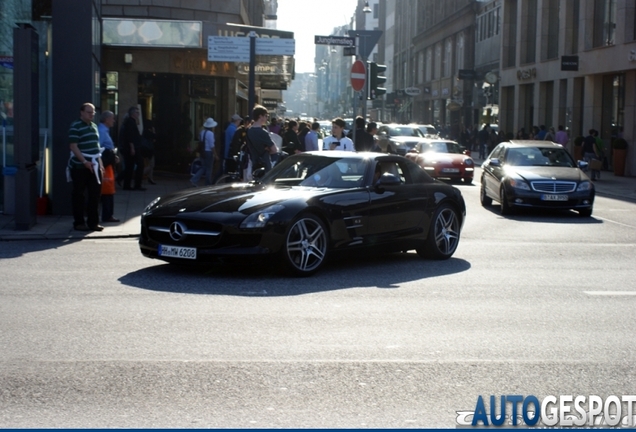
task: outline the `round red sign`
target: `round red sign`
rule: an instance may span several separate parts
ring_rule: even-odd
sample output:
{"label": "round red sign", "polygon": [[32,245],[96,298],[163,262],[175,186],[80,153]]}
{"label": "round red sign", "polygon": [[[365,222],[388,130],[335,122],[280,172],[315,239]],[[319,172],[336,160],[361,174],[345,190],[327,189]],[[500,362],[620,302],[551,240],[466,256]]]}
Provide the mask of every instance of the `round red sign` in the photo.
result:
{"label": "round red sign", "polygon": [[361,91],[364,87],[366,79],[366,70],[365,66],[363,62],[357,59],[352,66],[351,71],[351,82],[352,88],[356,91]]}

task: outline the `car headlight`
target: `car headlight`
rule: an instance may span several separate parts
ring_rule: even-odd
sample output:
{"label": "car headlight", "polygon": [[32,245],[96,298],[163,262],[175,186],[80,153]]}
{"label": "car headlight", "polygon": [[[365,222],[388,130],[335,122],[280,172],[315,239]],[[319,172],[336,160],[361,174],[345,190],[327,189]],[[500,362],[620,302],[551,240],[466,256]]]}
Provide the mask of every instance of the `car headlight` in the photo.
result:
{"label": "car headlight", "polygon": [[472,159],[465,159],[464,162],[466,166],[472,166],[474,163]]}
{"label": "car headlight", "polygon": [[276,204],[268,207],[262,210],[256,212],[250,215],[241,223],[240,227],[250,229],[256,228],[260,228],[264,227],[275,214],[280,211],[284,209],[283,205]]}
{"label": "car headlight", "polygon": [[529,186],[525,181],[511,178],[509,181],[510,186],[516,189],[526,190],[530,191],[531,190]]}
{"label": "car headlight", "polygon": [[143,212],[144,213],[148,212],[150,210],[159,202],[161,198],[159,197],[157,197],[146,206]]}
{"label": "car headlight", "polygon": [[584,191],[588,191],[592,189],[593,187],[592,183],[588,181],[583,181],[585,182],[582,182],[578,185],[577,190],[579,192]]}

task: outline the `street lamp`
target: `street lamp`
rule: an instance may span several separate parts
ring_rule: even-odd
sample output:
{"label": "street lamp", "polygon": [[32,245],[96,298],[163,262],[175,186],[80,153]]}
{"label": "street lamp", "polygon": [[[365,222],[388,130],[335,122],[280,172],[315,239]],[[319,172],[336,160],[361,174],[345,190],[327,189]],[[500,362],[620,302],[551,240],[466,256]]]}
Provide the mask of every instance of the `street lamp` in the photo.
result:
{"label": "street lamp", "polygon": [[365,13],[371,13],[372,11],[372,10],[369,5],[369,2],[367,1],[365,1],[365,5],[362,11]]}

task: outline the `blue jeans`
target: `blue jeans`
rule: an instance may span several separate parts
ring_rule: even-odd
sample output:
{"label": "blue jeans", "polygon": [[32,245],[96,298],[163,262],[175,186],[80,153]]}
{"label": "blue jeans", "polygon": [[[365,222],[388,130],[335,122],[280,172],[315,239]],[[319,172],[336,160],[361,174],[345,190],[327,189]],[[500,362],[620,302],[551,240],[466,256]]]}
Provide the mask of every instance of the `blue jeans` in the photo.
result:
{"label": "blue jeans", "polygon": [[212,185],[212,176],[214,157],[214,151],[205,151],[204,154],[203,163],[200,169],[195,173],[191,179],[192,184],[197,184],[201,177],[205,174],[205,185]]}

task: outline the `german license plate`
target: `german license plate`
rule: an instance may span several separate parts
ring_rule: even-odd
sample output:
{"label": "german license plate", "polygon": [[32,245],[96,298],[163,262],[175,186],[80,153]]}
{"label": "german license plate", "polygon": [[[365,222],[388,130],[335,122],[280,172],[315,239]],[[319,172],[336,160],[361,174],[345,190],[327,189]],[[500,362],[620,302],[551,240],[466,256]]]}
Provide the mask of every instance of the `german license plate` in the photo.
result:
{"label": "german license plate", "polygon": [[158,252],[159,256],[166,257],[170,257],[186,259],[197,259],[197,249],[188,247],[182,247],[163,245],[158,245]]}
{"label": "german license plate", "polygon": [[565,195],[557,195],[549,194],[545,194],[541,196],[541,199],[545,201],[567,201],[569,196]]}
{"label": "german license plate", "polygon": [[459,172],[459,168],[443,168],[442,171],[444,173],[457,173]]}

